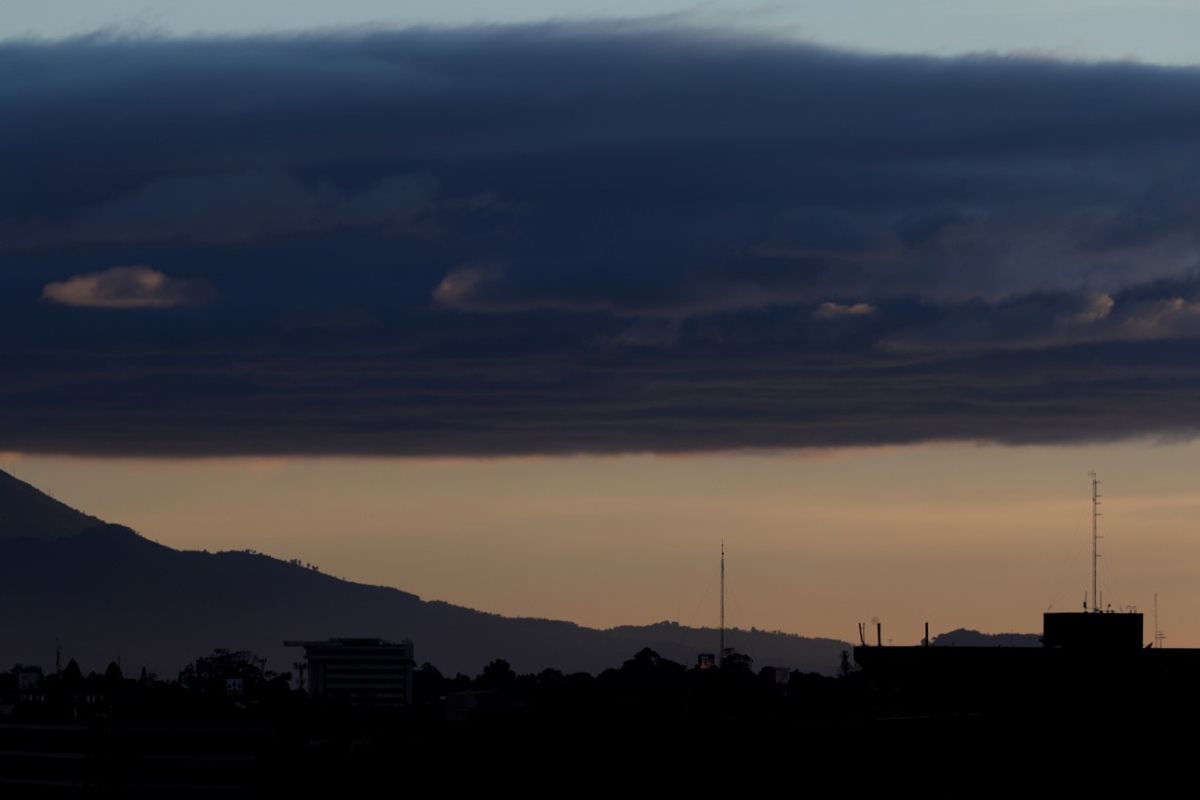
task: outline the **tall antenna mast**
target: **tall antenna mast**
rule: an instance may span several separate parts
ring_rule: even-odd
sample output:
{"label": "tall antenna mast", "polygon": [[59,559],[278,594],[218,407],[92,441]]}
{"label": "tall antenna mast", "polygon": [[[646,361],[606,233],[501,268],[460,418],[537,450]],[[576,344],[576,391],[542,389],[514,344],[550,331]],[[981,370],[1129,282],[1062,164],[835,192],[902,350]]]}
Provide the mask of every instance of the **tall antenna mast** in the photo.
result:
{"label": "tall antenna mast", "polygon": [[723,540],[721,541],[720,589],[720,628],[719,641],[718,666],[723,666],[723,661],[725,650],[724,640],[725,628],[725,558]]}
{"label": "tall antenna mast", "polygon": [[1092,543],[1093,547],[1092,594],[1093,610],[1098,612],[1102,610],[1099,599],[1098,588],[1098,560],[1100,556],[1098,546],[1100,536],[1098,532],[1098,523],[1100,500],[1099,488],[1100,482],[1097,478],[1096,474],[1093,470],[1090,474],[1092,485]]}
{"label": "tall antenna mast", "polygon": [[1158,593],[1154,593],[1154,627],[1155,631],[1154,638],[1154,648],[1161,649],[1163,644],[1163,640],[1166,638],[1164,632],[1159,628],[1158,613]]}

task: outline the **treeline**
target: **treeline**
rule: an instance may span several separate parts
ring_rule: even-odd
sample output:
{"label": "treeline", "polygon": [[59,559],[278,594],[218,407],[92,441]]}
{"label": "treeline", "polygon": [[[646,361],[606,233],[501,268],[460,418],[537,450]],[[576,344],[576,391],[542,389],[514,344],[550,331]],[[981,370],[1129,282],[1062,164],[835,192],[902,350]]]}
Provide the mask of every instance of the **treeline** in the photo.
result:
{"label": "treeline", "polygon": [[61,720],[85,722],[103,721],[114,717],[152,721],[263,717],[268,718],[283,711],[298,712],[306,697],[295,688],[292,673],[277,673],[267,668],[265,660],[247,651],[218,650],[187,665],[177,676],[163,679],[141,667],[135,676],[126,676],[120,664],[112,661],[103,672],[84,674],[74,659],[52,670],[18,664],[0,675],[0,711],[19,721]]}
{"label": "treeline", "polygon": [[428,662],[416,671],[414,699],[416,710],[428,719],[444,718],[450,721],[556,721],[587,720],[598,724],[631,719],[674,721],[728,719],[769,720],[842,718],[856,714],[863,708],[860,676],[850,666],[848,656],[838,677],[764,667],[756,671],[749,656],[729,652],[720,666],[687,666],[662,657],[651,649],[643,649],[619,666],[594,675],[584,672],[567,674],[554,669],[523,675],[515,673],[506,661],[499,659],[488,664],[479,676],[444,676]]}
{"label": "treeline", "polygon": [[360,714],[403,718],[409,725],[437,725],[444,723],[539,720],[608,722],[631,718],[669,720],[732,718],[769,720],[841,718],[861,710],[861,682],[846,660],[838,677],[765,667],[755,670],[751,658],[730,651],[721,664],[687,667],[645,648],[618,666],[595,675],[546,669],[536,674],[517,674],[504,659],[493,660],[477,675],[445,675],[428,662],[413,671],[413,708],[364,711],[336,698],[313,701],[302,688],[302,671],[278,673],[268,669],[265,660],[245,651],[218,650],[187,665],[179,674],[165,679],[141,669],[136,676],[126,676],[118,663],[112,663],[103,671],[84,675],[74,660],[55,670],[19,665],[0,675],[0,712],[24,720],[102,720],[108,718],[145,720],[248,719],[271,720]]}

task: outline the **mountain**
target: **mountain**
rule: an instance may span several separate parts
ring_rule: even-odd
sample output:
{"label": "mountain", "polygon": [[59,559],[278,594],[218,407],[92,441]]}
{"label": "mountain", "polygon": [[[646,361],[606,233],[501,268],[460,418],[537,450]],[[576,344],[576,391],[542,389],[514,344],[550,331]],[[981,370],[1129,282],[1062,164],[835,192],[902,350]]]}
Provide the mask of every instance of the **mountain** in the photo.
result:
{"label": "mountain", "polygon": [[50,497],[28,484],[0,470],[0,539],[24,538],[51,539],[74,536],[93,526],[100,524],[100,520],[78,511]]}
{"label": "mountain", "polygon": [[[733,628],[725,630],[725,645],[741,653],[751,655],[756,669],[766,666],[782,667],[832,674],[840,664],[841,653],[852,649],[850,644],[839,640],[803,637],[783,632]],[[644,626],[622,626],[606,630],[605,633],[638,649],[644,641],[656,642],[652,649],[665,657],[689,665],[695,662],[697,654],[704,652],[716,652],[720,632],[711,628],[695,628],[668,621]],[[813,660],[814,655],[819,655],[820,661]]]}
{"label": "mountain", "polygon": [[[100,669],[118,657],[127,670],[144,666],[170,677],[183,665],[219,647],[257,652],[279,671],[289,670],[303,652],[282,646],[283,641],[358,636],[413,639],[418,662],[429,661],[445,673],[477,674],[490,659],[505,658],[519,673],[547,669],[596,672],[620,664],[644,646],[689,665],[699,653],[716,650],[717,631],[669,624],[597,630],[562,621],[504,617],[438,601],[426,601],[400,590],[351,582],[257,553],[180,551],[153,542],[122,526],[91,523],[75,536],[52,537],[45,533],[52,527],[38,527],[35,536],[0,540],[0,670],[15,662],[52,665],[57,643],[87,669]],[[727,641],[760,664],[829,673],[836,670],[846,642],[736,629],[727,633]],[[45,503],[25,497],[31,508],[49,508],[55,501],[43,496]]]}
{"label": "mountain", "polygon": [[1042,647],[1041,638],[1038,634],[1024,633],[984,633],[971,629],[960,628],[955,630],[940,634],[933,638],[932,644],[936,646],[984,647]]}

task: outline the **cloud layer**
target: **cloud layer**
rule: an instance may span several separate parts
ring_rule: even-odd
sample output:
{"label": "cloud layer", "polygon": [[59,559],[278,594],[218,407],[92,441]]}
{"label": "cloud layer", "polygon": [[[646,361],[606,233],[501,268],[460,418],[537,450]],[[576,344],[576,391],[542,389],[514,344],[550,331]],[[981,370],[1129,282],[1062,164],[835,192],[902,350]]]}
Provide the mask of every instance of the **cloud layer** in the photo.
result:
{"label": "cloud layer", "polygon": [[[0,195],[0,322],[6,383],[0,390],[0,450],[118,453],[476,453],[664,451],[818,446],[955,439],[1021,442],[1194,435],[1200,327],[1200,70],[993,56],[946,59],[841,53],[784,41],[632,26],[546,26],[215,40],[102,40],[0,45],[0,155],[7,191]],[[159,314],[93,314],[80,307],[169,309]]]}

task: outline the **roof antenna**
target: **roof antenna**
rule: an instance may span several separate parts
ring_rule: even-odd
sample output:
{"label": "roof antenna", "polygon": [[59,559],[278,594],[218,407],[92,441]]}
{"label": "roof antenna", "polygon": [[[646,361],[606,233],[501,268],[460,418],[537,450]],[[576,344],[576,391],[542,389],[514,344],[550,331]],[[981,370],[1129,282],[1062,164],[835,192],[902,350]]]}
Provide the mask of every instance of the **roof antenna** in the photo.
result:
{"label": "roof antenna", "polygon": [[1166,637],[1165,633],[1159,628],[1158,613],[1158,593],[1154,593],[1154,627],[1155,631],[1154,638],[1155,643],[1154,645],[1156,649],[1162,649],[1163,641]]}

